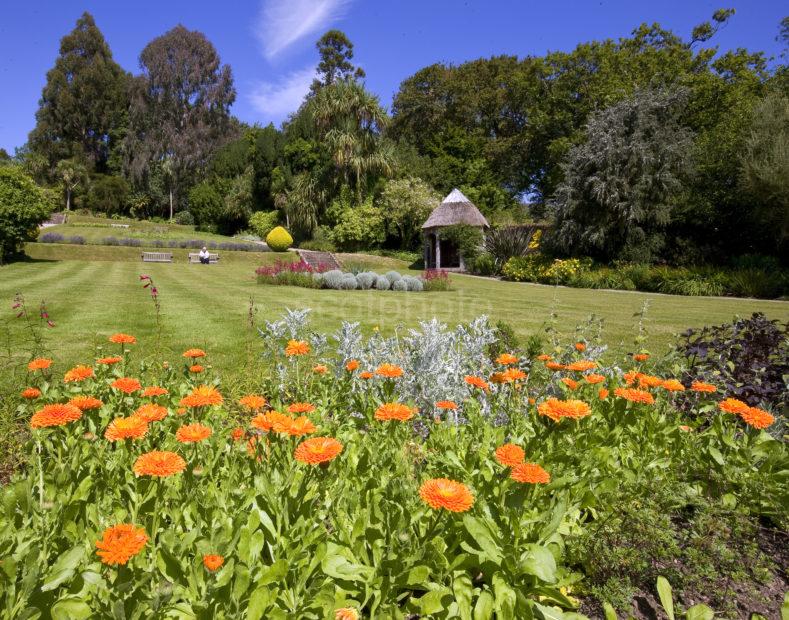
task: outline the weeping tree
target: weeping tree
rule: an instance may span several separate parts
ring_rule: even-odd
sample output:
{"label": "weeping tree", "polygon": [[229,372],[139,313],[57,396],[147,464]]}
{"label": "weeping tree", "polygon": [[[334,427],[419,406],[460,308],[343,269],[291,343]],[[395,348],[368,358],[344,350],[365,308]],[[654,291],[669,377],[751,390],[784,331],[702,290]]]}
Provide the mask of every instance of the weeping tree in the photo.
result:
{"label": "weeping tree", "polygon": [[678,206],[688,165],[692,139],[692,133],[681,126],[678,117],[687,99],[683,90],[640,90],[628,99],[619,102],[593,115],[587,124],[587,141],[572,148],[563,163],[564,180],[559,186],[550,204],[556,218],[551,241],[557,250],[570,255],[586,255],[607,261],[618,259],[649,262],[655,259],[665,243],[665,232]]}

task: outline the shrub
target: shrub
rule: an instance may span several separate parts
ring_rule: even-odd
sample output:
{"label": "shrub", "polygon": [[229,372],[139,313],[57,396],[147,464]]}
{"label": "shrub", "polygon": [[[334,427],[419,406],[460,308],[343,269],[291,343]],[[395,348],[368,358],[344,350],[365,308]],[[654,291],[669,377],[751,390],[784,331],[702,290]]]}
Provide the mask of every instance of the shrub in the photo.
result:
{"label": "shrub", "polygon": [[356,278],[355,274],[345,273],[341,281],[340,286],[341,290],[354,290],[358,287]]}
{"label": "shrub", "polygon": [[378,290],[390,290],[391,284],[389,279],[384,276],[377,276],[375,283],[375,288]]}
{"label": "shrub", "polygon": [[325,226],[319,226],[314,229],[312,239],[301,243],[299,247],[308,250],[331,252],[335,252],[337,248],[331,239],[331,230]]}
{"label": "shrub", "polygon": [[455,244],[465,264],[472,264],[481,251],[484,237],[481,229],[477,227],[464,224],[455,224],[447,227],[441,230],[441,237]]}
{"label": "shrub", "polygon": [[38,187],[32,179],[16,166],[0,166],[0,265],[22,251],[24,242],[35,240],[38,234],[38,226],[48,218],[53,209],[53,198],[49,192]]}
{"label": "shrub", "polygon": [[378,276],[372,272],[361,272],[356,275],[359,290],[360,289],[370,289],[373,287]]}
{"label": "shrub", "polygon": [[90,182],[90,188],[86,197],[86,206],[92,211],[104,212],[108,215],[120,214],[128,212],[128,201],[130,190],[129,185],[125,179],[119,176],[105,175],[98,175]]}
{"label": "shrub", "polygon": [[535,250],[533,243],[542,231],[531,226],[515,226],[488,230],[486,235],[484,246],[487,253],[492,259],[498,272],[510,258],[524,256]]}
{"label": "shrub", "polygon": [[266,243],[271,250],[277,252],[282,252],[290,248],[293,243],[293,239],[286,229],[280,226],[278,226],[269,232],[266,238]]}
{"label": "shrub", "polygon": [[373,248],[381,245],[386,238],[385,223],[381,210],[372,205],[371,198],[362,205],[344,208],[340,213],[336,224],[331,233],[331,241],[340,249],[353,252],[368,248]]}
{"label": "shrub", "polygon": [[84,245],[85,243],[85,238],[79,235],[69,236],[67,242],[70,244],[80,245]]}
{"label": "shrub", "polygon": [[49,233],[44,233],[39,237],[38,241],[42,243],[64,243],[64,237],[61,233],[47,232]]}
{"label": "shrub", "polygon": [[402,278],[402,276],[399,272],[391,270],[386,273],[385,276],[389,281],[391,284],[395,284],[394,283]]}
{"label": "shrub", "polygon": [[342,280],[345,274],[342,271],[334,269],[336,270],[331,270],[324,273],[322,281],[325,288],[336,289],[340,289]]}
{"label": "shrub", "polygon": [[451,282],[449,273],[444,270],[431,269],[424,271],[422,277],[424,290],[429,292],[438,291],[447,291],[451,289]]}
{"label": "shrub", "polygon": [[223,209],[223,200],[222,196],[215,186],[210,181],[203,181],[191,189],[188,196],[189,200],[189,210],[192,214],[197,224],[202,228],[216,223],[222,215]]}
{"label": "shrub", "polygon": [[259,211],[255,212],[250,216],[248,224],[253,233],[263,239],[276,227],[279,219],[279,212],[275,210],[276,211]]}
{"label": "shrub", "polygon": [[495,260],[491,254],[485,253],[481,253],[469,264],[467,264],[469,271],[478,275],[489,276],[495,275],[498,271]]}
{"label": "shrub", "polygon": [[406,283],[407,289],[414,292],[419,292],[423,291],[424,286],[422,281],[418,278],[411,276],[404,276],[402,281]]}
{"label": "shrub", "polygon": [[392,283],[392,290],[397,291],[407,291],[409,290],[407,282],[402,279],[397,280]]}
{"label": "shrub", "polygon": [[501,271],[505,277],[515,281],[523,281],[538,282],[548,284],[568,284],[579,275],[591,267],[591,259],[557,259],[553,260],[540,254],[534,254],[522,257],[514,257],[508,260]]}
{"label": "shrub", "polygon": [[187,210],[177,212],[174,216],[174,220],[176,224],[183,225],[195,225],[195,220],[191,212]]}

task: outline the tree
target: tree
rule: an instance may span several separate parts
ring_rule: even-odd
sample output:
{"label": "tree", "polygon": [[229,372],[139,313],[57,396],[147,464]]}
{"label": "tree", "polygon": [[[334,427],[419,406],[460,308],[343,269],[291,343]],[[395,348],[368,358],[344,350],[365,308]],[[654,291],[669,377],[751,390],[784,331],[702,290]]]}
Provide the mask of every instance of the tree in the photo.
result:
{"label": "tree", "polygon": [[87,169],[81,162],[75,159],[65,159],[58,162],[55,170],[57,178],[62,185],[65,202],[65,210],[69,211],[71,207],[72,196],[74,191],[80,184],[84,184],[87,177]]}
{"label": "tree", "polygon": [[41,188],[18,166],[0,166],[0,266],[22,250],[24,242],[35,239],[38,232],[38,226],[48,218],[52,210],[53,201],[49,192]]}
{"label": "tree", "polygon": [[86,197],[86,205],[91,211],[102,212],[108,215],[119,214],[125,213],[128,209],[129,186],[126,180],[121,177],[112,175],[98,175],[90,180],[90,188]]}
{"label": "tree", "polygon": [[406,178],[387,181],[384,187],[377,204],[384,216],[389,234],[398,238],[402,249],[412,249],[418,246],[420,239],[421,227],[434,208],[440,203],[441,198],[435,190],[420,179]]}
{"label": "tree", "polygon": [[113,134],[123,122],[128,103],[128,75],[113,59],[109,46],[89,13],[85,12],[78,20],[74,29],[61,40],[59,55],[54,66],[48,73],[36,116],[36,126],[30,135],[30,144],[33,151],[46,157],[50,168],[54,168],[58,160],[75,156],[86,159],[92,169],[104,172],[114,144]]}
{"label": "tree", "polygon": [[205,169],[213,152],[233,136],[229,110],[236,96],[230,67],[221,63],[215,48],[202,33],[188,30],[179,25],[146,45],[140,56],[141,75],[134,79],[130,112],[130,126],[126,142],[126,167],[138,183],[144,183],[156,162],[167,162],[169,172],[170,210],[172,214],[192,175]]}
{"label": "tree", "polygon": [[322,88],[333,84],[339,81],[358,80],[365,77],[364,70],[351,64],[353,56],[353,45],[344,32],[337,30],[328,30],[315,44],[321,59],[316,70],[318,74],[311,87],[311,93],[315,94]]}
{"label": "tree", "polygon": [[570,149],[564,164],[564,180],[558,188],[553,203],[556,219],[553,241],[560,250],[570,255],[589,255],[606,260],[622,259],[641,261],[652,261],[663,247],[665,230],[672,220],[672,214],[683,186],[683,180],[692,142],[692,135],[679,124],[678,117],[687,99],[687,93],[682,91],[645,90],[594,115],[587,126],[587,141]]}

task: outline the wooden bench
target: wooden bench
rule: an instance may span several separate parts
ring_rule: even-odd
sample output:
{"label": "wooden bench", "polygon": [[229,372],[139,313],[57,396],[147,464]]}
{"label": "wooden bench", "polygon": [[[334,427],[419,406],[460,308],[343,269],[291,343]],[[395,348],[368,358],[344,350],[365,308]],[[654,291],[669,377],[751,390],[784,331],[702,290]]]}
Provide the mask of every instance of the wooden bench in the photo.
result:
{"label": "wooden bench", "polygon": [[165,252],[142,252],[141,256],[143,262],[149,262],[172,263],[173,261],[173,254]]}
{"label": "wooden bench", "polygon": [[[188,253],[188,261],[190,264],[195,263],[200,263],[199,253]],[[209,253],[209,264],[214,264],[218,263],[219,259],[219,255],[215,253]]]}

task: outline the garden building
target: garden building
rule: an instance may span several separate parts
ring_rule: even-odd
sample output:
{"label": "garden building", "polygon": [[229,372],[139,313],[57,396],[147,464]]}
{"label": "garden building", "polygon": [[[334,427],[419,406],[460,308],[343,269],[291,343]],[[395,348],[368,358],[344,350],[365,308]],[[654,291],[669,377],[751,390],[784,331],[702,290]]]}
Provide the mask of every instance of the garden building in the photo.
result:
{"label": "garden building", "polygon": [[447,238],[442,238],[442,231],[454,225],[466,225],[476,227],[484,234],[489,225],[486,219],[475,205],[461,192],[457,189],[453,189],[440,205],[434,209],[422,227],[424,243],[424,261],[426,269],[440,269],[460,271],[465,271],[463,258],[456,243]]}

